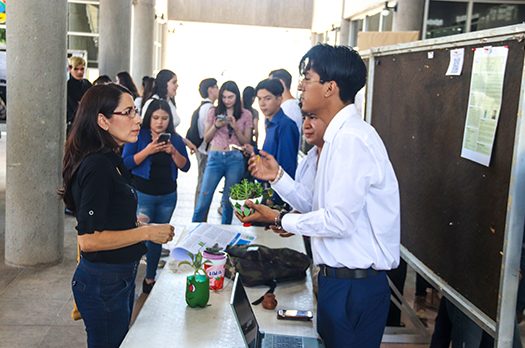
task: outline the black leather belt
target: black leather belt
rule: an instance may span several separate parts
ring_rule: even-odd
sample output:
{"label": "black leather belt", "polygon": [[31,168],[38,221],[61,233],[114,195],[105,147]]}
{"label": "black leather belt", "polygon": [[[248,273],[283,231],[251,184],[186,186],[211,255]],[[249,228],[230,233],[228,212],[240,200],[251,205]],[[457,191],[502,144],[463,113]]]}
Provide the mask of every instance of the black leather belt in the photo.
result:
{"label": "black leather belt", "polygon": [[365,278],[377,275],[380,272],[372,269],[373,268],[363,269],[334,268],[326,265],[319,265],[320,269],[320,274],[327,277],[331,277],[341,279],[354,279]]}

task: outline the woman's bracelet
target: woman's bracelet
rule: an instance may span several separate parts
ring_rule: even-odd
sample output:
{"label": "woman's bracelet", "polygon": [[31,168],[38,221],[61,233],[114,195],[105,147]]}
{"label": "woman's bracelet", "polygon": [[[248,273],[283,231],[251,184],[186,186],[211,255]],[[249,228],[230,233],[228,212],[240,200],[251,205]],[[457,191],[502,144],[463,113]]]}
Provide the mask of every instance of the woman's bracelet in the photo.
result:
{"label": "woman's bracelet", "polygon": [[284,175],[284,171],[280,165],[275,179],[270,181],[269,181],[271,185],[273,185],[277,183],[283,176]]}

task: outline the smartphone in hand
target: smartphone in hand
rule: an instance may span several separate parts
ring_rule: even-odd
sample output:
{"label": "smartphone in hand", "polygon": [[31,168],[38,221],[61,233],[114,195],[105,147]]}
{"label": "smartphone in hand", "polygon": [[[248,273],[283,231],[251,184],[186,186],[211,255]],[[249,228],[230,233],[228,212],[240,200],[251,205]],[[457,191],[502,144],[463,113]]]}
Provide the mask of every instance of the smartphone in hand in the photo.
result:
{"label": "smartphone in hand", "polygon": [[244,149],[242,147],[235,144],[230,144],[229,147],[230,145],[230,150],[234,150],[232,149],[238,150],[242,152],[246,155],[248,155],[248,156],[252,154],[252,152]]}
{"label": "smartphone in hand", "polygon": [[157,143],[163,143],[167,144],[167,143],[170,138],[170,133],[161,133],[158,138]]}

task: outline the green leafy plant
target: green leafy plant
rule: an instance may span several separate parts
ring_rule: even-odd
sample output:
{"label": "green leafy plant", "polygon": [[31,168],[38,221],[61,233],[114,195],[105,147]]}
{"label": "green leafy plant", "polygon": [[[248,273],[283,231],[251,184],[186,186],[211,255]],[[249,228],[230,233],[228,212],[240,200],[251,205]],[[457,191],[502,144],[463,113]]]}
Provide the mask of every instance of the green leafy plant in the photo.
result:
{"label": "green leafy plant", "polygon": [[224,253],[223,248],[222,248],[217,244],[219,243],[216,243],[212,246],[214,247],[207,247],[205,250],[205,251],[207,254],[216,255],[223,255]]}
{"label": "green leafy plant", "polygon": [[194,279],[200,270],[208,279],[208,276],[204,268],[205,263],[206,264],[211,264],[213,263],[209,260],[203,260],[203,256],[201,252],[200,251],[195,255],[190,252],[187,253],[190,257],[192,261],[191,263],[188,261],[183,261],[179,262],[178,266],[180,266],[184,264],[186,264],[190,266],[194,269]]}
{"label": "green leafy plant", "polygon": [[246,178],[238,184],[234,185],[230,188],[230,197],[235,200],[244,200],[251,199],[263,196],[264,199],[268,199],[272,196],[274,191],[270,188],[265,190],[261,184],[257,182],[249,182]]}

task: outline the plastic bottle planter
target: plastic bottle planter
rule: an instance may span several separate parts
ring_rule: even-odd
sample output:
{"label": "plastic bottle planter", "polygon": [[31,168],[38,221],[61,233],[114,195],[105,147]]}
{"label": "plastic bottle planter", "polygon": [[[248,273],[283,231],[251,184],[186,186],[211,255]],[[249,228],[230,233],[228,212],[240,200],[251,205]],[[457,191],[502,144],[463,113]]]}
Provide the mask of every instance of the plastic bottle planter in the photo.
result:
{"label": "plastic bottle planter", "polygon": [[199,306],[203,308],[207,305],[209,298],[209,279],[204,275],[198,274],[195,276],[192,275],[187,277],[186,296],[186,301],[188,305],[192,308]]}
{"label": "plastic bottle planter", "polygon": [[212,264],[205,264],[204,266],[209,278],[209,290],[219,290],[223,288],[225,267],[226,259],[226,254],[223,252],[219,255],[210,254],[206,252],[203,252],[203,257],[208,260],[212,261]]}
{"label": "plastic bottle planter", "polygon": [[[233,210],[243,217],[244,217],[248,216],[254,212],[254,210],[247,207],[245,203],[246,200],[235,200],[230,197],[230,200]],[[263,196],[259,196],[259,197],[254,198],[250,198],[248,199],[256,204],[261,204],[262,200],[263,200]],[[251,226],[251,223],[244,223],[243,226],[247,227]]]}

